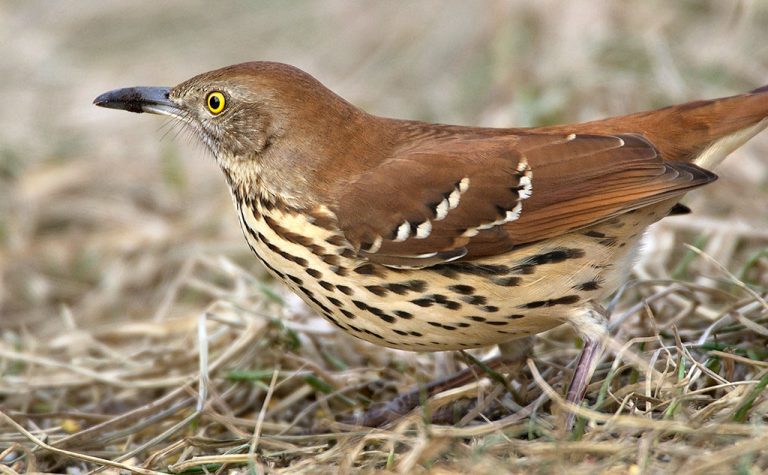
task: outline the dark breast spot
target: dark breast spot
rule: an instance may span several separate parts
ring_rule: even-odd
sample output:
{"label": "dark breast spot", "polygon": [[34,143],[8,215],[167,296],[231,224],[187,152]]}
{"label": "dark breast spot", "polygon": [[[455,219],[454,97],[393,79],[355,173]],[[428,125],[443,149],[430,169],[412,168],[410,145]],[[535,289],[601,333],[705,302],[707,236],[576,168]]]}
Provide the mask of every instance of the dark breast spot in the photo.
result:
{"label": "dark breast spot", "polygon": [[325,254],[320,256],[323,261],[324,262],[330,266],[337,266],[341,263],[340,262],[339,256],[331,254]]}
{"label": "dark breast spot", "polygon": [[559,263],[569,259],[580,258],[585,255],[584,249],[563,248],[560,248],[544,253],[532,256],[525,260],[524,264],[537,266],[546,264]]}
{"label": "dark breast spot", "polygon": [[421,307],[429,307],[433,305],[434,303],[433,299],[429,298],[418,298],[420,299],[416,299],[409,301],[412,303]]}
{"label": "dark breast spot", "polygon": [[323,280],[319,280],[318,283],[318,284],[326,290],[329,291],[333,291],[335,288],[335,286],[329,282]]}
{"label": "dark breast spot", "polygon": [[377,265],[372,264],[368,263],[370,264],[365,264],[354,268],[354,272],[361,275],[372,275],[380,277],[384,277],[385,273],[381,267]]}
{"label": "dark breast spot", "polygon": [[273,232],[281,238],[289,242],[305,247],[315,254],[320,254],[324,252],[323,247],[315,244],[311,238],[290,231],[282,226],[274,219],[270,216],[266,215],[264,219],[265,224],[273,230]]}
{"label": "dark breast spot", "polygon": [[408,292],[408,288],[405,286],[401,284],[387,284],[386,288],[399,295],[403,295]]}
{"label": "dark breast spot", "polygon": [[266,211],[270,211],[274,210],[276,206],[275,202],[263,196],[259,196],[259,204],[262,209]]}
{"label": "dark breast spot", "polygon": [[313,212],[315,211],[309,213],[309,219],[312,224],[316,226],[327,230],[336,231],[337,227],[337,222],[335,218],[320,212]]}
{"label": "dark breast spot", "polygon": [[425,281],[421,280],[410,280],[405,282],[393,283],[387,284],[385,287],[389,290],[399,295],[403,295],[409,292],[422,292],[426,289],[427,285]]}
{"label": "dark breast spot", "polygon": [[598,276],[592,280],[577,285],[573,287],[575,290],[586,291],[592,291],[600,289],[602,280]]}
{"label": "dark breast spot", "polygon": [[385,313],[384,311],[379,308],[369,305],[363,302],[356,300],[351,301],[356,307],[360,309],[368,312],[378,317],[383,321],[389,323],[393,323],[396,321],[395,317]]}
{"label": "dark breast spot", "polygon": [[367,329],[363,329],[363,332],[376,338],[381,340],[385,340],[384,339],[382,336]]}
{"label": "dark breast spot", "polygon": [[356,315],[349,311],[342,308],[341,307],[339,311],[345,316],[350,319],[352,319],[356,318]]}
{"label": "dark breast spot", "polygon": [[262,242],[267,246],[269,250],[287,260],[295,263],[302,267],[308,267],[308,261],[305,259],[300,257],[294,256],[284,251],[272,243],[267,240],[262,234],[258,234]]}
{"label": "dark breast spot", "polygon": [[370,292],[378,296],[383,296],[387,295],[388,291],[388,289],[382,286],[378,285],[370,285],[364,287]]}
{"label": "dark breast spot", "polygon": [[487,298],[484,296],[477,295],[473,295],[471,296],[466,296],[461,298],[461,300],[469,304],[474,305],[485,305],[487,302]]}
{"label": "dark breast spot", "polygon": [[569,295],[560,298],[554,299],[537,301],[533,301],[523,305],[520,305],[519,308],[530,308],[549,307],[557,305],[566,305],[575,303],[579,301],[580,297],[577,295]]}
{"label": "dark breast spot", "polygon": [[325,239],[326,242],[334,246],[343,246],[346,244],[346,240],[340,235],[333,235]]}
{"label": "dark breast spot", "polygon": [[345,267],[335,266],[330,267],[331,271],[335,273],[335,274],[343,277],[348,276],[349,272],[349,269]]}
{"label": "dark breast spot", "polygon": [[336,288],[340,291],[346,295],[351,295],[353,294],[353,290],[349,287],[344,285],[337,285]]}
{"label": "dark breast spot", "polygon": [[448,278],[456,279],[461,274],[480,276],[494,276],[508,274],[512,270],[508,266],[487,264],[477,264],[463,262],[459,263],[452,263],[436,265],[428,269]]}
{"label": "dark breast spot", "polygon": [[448,300],[447,297],[441,294],[433,294],[427,298],[431,298],[434,302],[441,304],[445,304]]}
{"label": "dark breast spot", "polygon": [[432,326],[440,328],[447,330],[456,330],[456,327],[455,327],[451,325],[440,323],[441,322],[428,321],[427,323]]}
{"label": "dark breast spot", "polygon": [[461,303],[450,299],[444,295],[440,294],[433,294],[417,299],[411,300],[411,302],[419,306],[424,307],[428,307],[434,304],[438,304],[443,306],[448,309],[453,310],[457,310],[461,308]]}
{"label": "dark breast spot", "polygon": [[388,323],[393,323],[397,320],[392,316],[382,312],[381,314],[376,314],[380,319]]}
{"label": "dark breast spot", "polygon": [[453,285],[448,287],[448,289],[456,293],[463,295],[470,295],[474,293],[475,292],[475,288],[469,285],[460,284],[458,285]]}
{"label": "dark breast spot", "polygon": [[504,277],[500,278],[496,278],[492,279],[492,282],[497,285],[502,286],[510,287],[519,285],[522,279],[518,277]]}
{"label": "dark breast spot", "polygon": [[536,269],[536,266],[531,264],[522,264],[524,265],[519,265],[514,267],[513,269],[513,273],[527,275],[534,274]]}

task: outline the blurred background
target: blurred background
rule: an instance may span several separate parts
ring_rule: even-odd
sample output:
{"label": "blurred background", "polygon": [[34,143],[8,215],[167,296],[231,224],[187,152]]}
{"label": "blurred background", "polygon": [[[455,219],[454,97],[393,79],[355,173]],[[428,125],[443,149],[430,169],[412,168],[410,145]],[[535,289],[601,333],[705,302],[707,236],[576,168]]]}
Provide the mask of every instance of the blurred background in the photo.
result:
{"label": "blurred background", "polygon": [[[768,84],[768,2],[705,0],[623,2],[590,0],[424,1],[167,1],[163,2],[3,0],[0,4],[0,96],[4,105],[0,113],[0,331],[9,345],[23,334],[56,335],[63,327],[111,324],[150,318],[162,309],[170,315],[196,314],[214,298],[190,288],[167,309],[167,295],[193,259],[224,257],[260,274],[258,263],[247,254],[225,184],[214,163],[201,146],[173,134],[164,119],[94,108],[92,98],[107,90],[131,85],[173,85],[198,73],[249,59],[287,62],[308,71],[345,98],[374,114],[441,122],[493,126],[526,126],[588,120],[696,99],[734,94]],[[718,169],[721,180],[687,198],[695,213],[658,226],[650,243],[652,259],[706,234],[710,252],[741,262],[765,246],[768,229],[768,133],[763,133]],[[667,260],[657,267],[645,260],[648,276],[666,273]],[[739,239],[727,238],[736,229]]]}

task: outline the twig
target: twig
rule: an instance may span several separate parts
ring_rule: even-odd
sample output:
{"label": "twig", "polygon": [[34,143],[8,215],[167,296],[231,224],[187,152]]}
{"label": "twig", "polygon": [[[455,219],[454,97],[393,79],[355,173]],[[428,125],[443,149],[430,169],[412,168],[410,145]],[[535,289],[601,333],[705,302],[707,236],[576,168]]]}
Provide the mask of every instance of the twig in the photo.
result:
{"label": "twig", "polygon": [[74,459],[112,467],[130,471],[138,474],[155,475],[166,475],[161,472],[150,470],[135,466],[109,460],[69,451],[49,445],[40,440],[0,410],[0,418],[16,429],[20,433],[37,446],[45,450]]}

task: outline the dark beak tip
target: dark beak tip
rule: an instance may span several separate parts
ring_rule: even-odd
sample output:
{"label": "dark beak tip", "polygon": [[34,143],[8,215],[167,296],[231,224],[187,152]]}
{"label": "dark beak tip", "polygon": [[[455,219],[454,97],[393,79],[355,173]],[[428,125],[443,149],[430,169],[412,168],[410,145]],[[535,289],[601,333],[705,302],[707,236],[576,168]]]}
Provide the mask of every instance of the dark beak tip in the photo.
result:
{"label": "dark beak tip", "polygon": [[100,107],[123,110],[136,113],[149,112],[154,112],[151,110],[145,110],[146,107],[153,106],[166,106],[171,107],[175,106],[169,100],[169,96],[170,88],[166,87],[130,87],[106,92],[98,96],[93,100],[93,104]]}
{"label": "dark beak tip", "polygon": [[125,94],[125,90],[113,90],[101,94],[93,100],[93,104],[100,107],[115,109],[124,109],[128,110],[131,103],[130,98]]}
{"label": "dark beak tip", "polygon": [[98,96],[93,100],[93,104],[97,106],[105,106],[108,101],[106,97],[107,94],[102,94]]}

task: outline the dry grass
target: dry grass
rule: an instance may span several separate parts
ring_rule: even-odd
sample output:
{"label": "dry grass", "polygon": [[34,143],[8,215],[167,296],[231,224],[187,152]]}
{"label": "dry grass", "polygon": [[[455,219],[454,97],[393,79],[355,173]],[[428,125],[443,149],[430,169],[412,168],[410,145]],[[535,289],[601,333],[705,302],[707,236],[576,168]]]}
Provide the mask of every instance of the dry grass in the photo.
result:
{"label": "dry grass", "polygon": [[[548,123],[588,119],[696,98],[734,93],[768,83],[768,6],[758,1],[598,2],[585,0],[526,2],[249,2],[166,2],[158,5],[83,1],[60,4],[32,0],[0,7],[4,51],[0,140],[0,473],[131,470],[142,473],[252,472],[311,473],[391,470],[406,473],[759,473],[768,469],[768,229],[768,136],[759,136],[718,170],[722,180],[686,198],[695,214],[665,220],[653,229],[634,277],[614,303],[611,348],[592,381],[584,408],[565,408],[561,397],[578,344],[565,327],[540,336],[529,364],[510,379],[518,398],[487,378],[430,399],[423,408],[378,431],[332,422],[464,365],[461,355],[404,353],[377,348],[337,332],[268,278],[243,246],[225,188],[212,161],[188,145],[165,138],[159,121],[92,108],[89,101],[103,90],[125,85],[174,83],[203,70],[247,59],[276,59],[302,66],[357,104],[386,115],[489,125]],[[561,431],[563,413],[576,409],[581,421],[572,435]],[[445,425],[426,422],[442,406],[459,420]]]}

